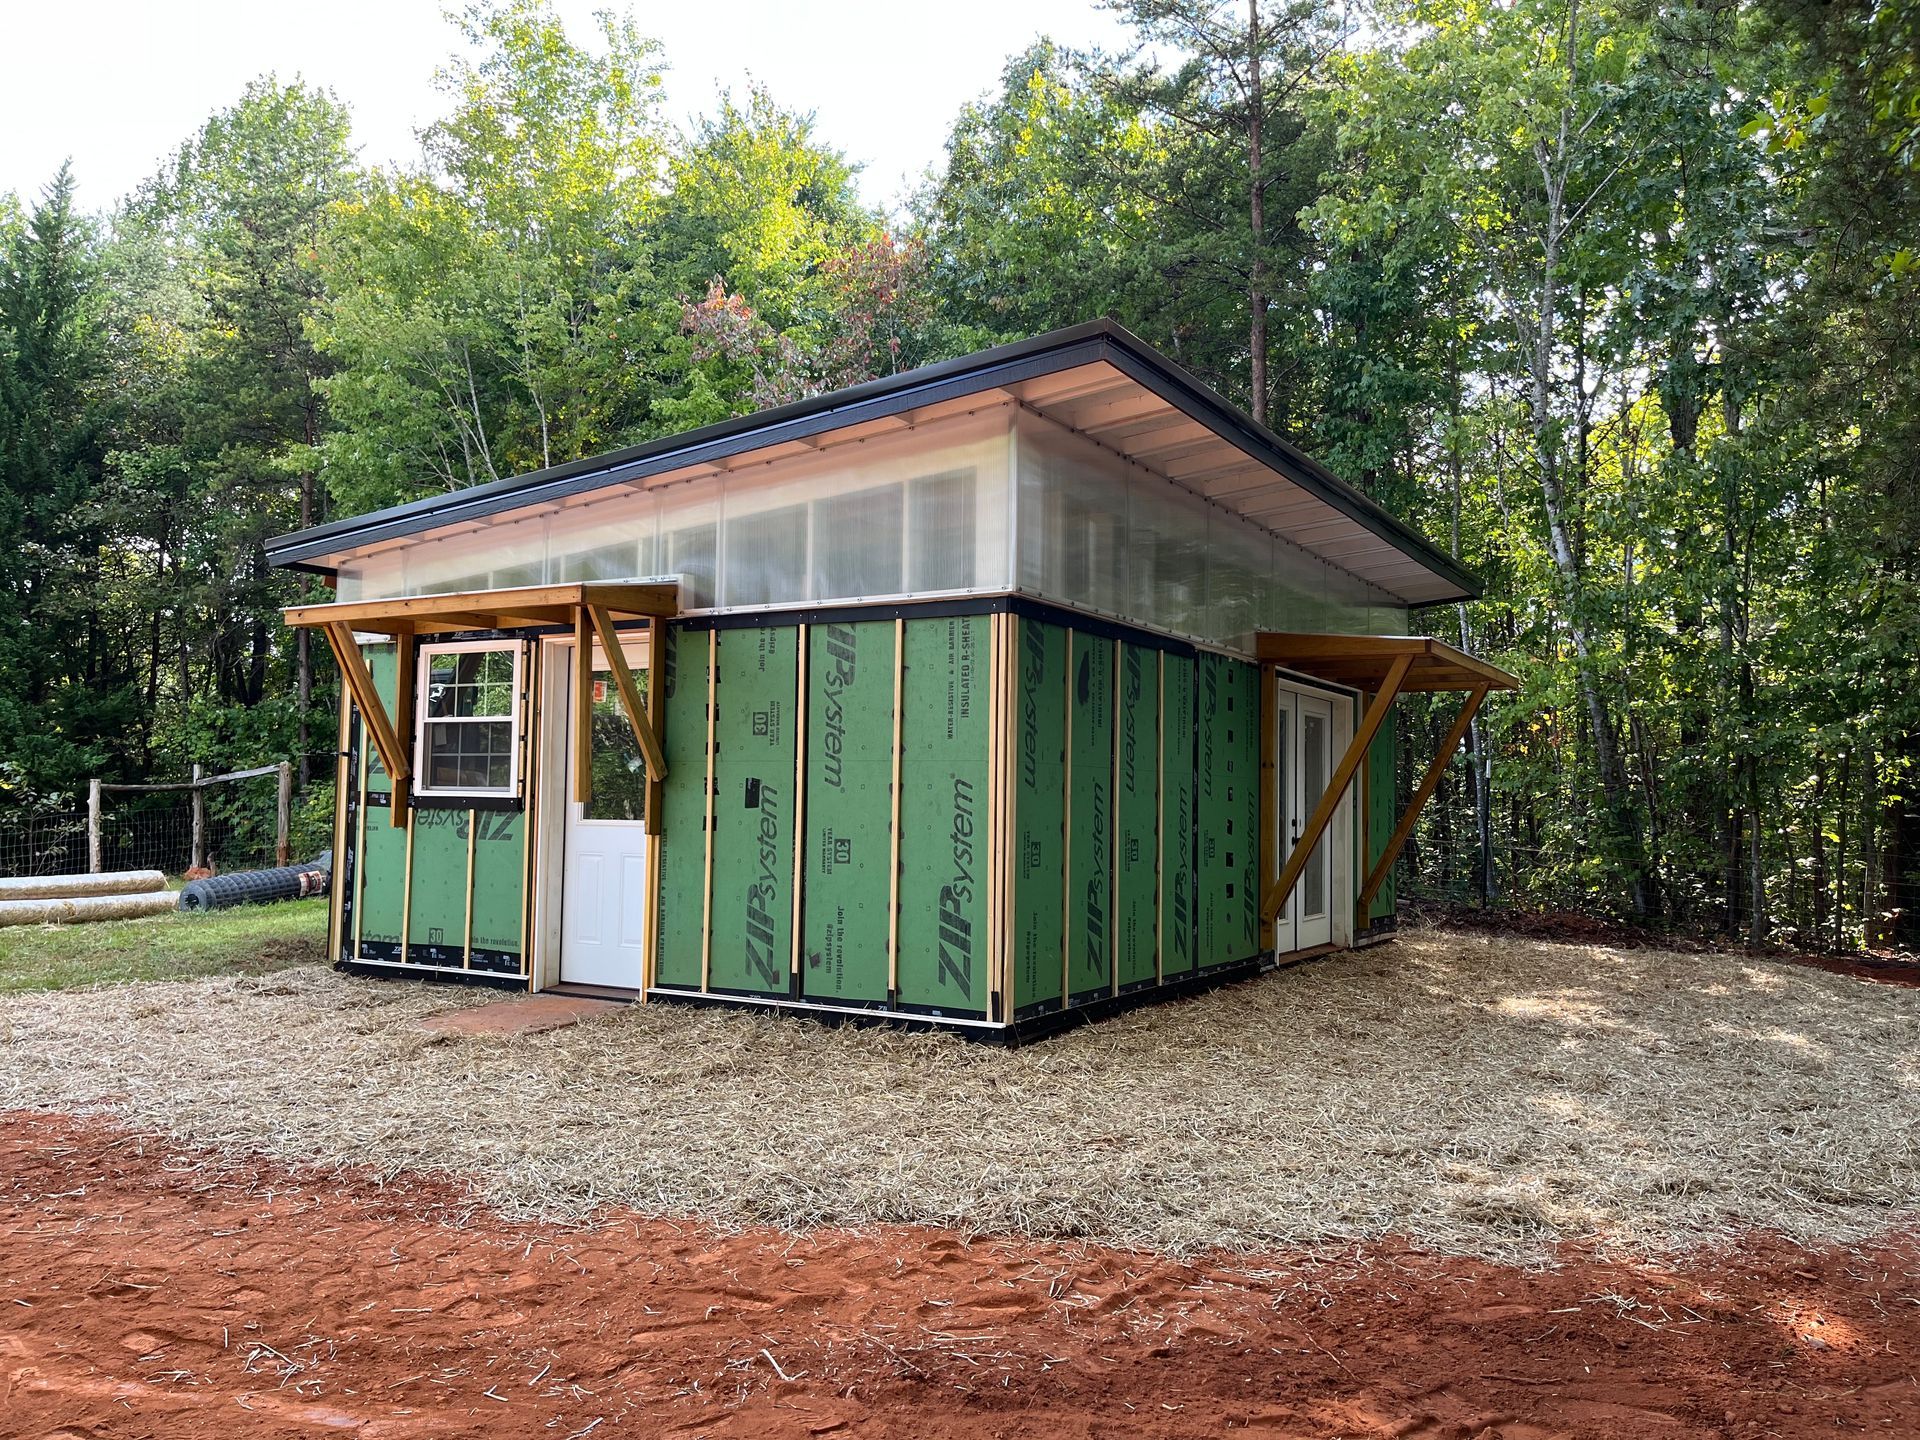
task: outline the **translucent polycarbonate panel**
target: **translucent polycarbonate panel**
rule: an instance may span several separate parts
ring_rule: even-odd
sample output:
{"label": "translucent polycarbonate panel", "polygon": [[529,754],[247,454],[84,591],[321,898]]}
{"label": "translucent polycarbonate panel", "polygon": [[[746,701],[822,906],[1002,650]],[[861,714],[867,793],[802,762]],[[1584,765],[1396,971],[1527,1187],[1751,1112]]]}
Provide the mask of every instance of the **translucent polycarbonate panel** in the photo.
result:
{"label": "translucent polycarbonate panel", "polygon": [[354,557],[339,564],[336,574],[336,600],[349,601],[370,598],[386,598],[402,594],[404,587],[403,550],[391,549],[374,554]]}
{"label": "translucent polycarbonate panel", "polygon": [[1214,510],[1209,521],[1207,638],[1243,650],[1252,650],[1254,635],[1264,627],[1264,613],[1271,613],[1274,537],[1223,510]]}
{"label": "translucent polycarbonate panel", "polygon": [[1207,629],[1208,523],[1211,508],[1202,498],[1151,475],[1138,475],[1129,486],[1132,594],[1126,615],[1181,634],[1201,634]]}
{"label": "translucent polycarbonate panel", "polygon": [[1409,607],[1380,596],[1369,607],[1369,621],[1366,633],[1380,635],[1405,635],[1411,633]]}
{"label": "translucent polycarbonate panel", "polygon": [[720,509],[718,483],[690,482],[664,487],[658,494],[659,574],[680,576],[679,606],[683,610],[711,608],[716,602],[717,592]]}
{"label": "translucent polycarbonate panel", "polygon": [[399,552],[403,557],[403,592],[407,594],[445,594],[540,583],[545,571],[546,516],[537,514],[493,521],[464,532],[410,544]]}
{"label": "translucent polycarbonate panel", "polygon": [[808,507],[804,502],[725,516],[721,579],[721,605],[728,607],[749,607],[788,603],[806,598],[806,575],[808,548]]}
{"label": "translucent polycarbonate panel", "polygon": [[813,554],[813,595],[849,598],[896,595],[903,591],[904,486],[896,482],[814,500],[810,518]]}
{"label": "translucent polycarbonate panel", "polygon": [[1380,594],[1365,581],[1344,571],[1328,567],[1323,629],[1330,633],[1358,634],[1363,633],[1384,633],[1373,629],[1372,606]]}
{"label": "translucent polycarbonate panel", "polygon": [[[972,467],[914,478],[908,484],[906,590],[920,594],[978,587],[982,569],[979,553],[979,522],[982,489],[978,470]],[[990,498],[1004,511],[1005,481]],[[1004,554],[998,563],[1004,571]]]}
{"label": "translucent polycarbonate panel", "polygon": [[1017,426],[1017,587],[1028,593],[1246,652],[1260,630],[1367,632],[1383,603],[1405,624],[1405,612],[1380,590],[1241,516],[1044,419],[1022,414]]}
{"label": "translucent polycarbonate panel", "polygon": [[548,579],[562,582],[632,580],[661,574],[658,555],[659,496],[645,491],[627,489],[558,509],[549,523]]}
{"label": "translucent polycarbonate panel", "polygon": [[1272,581],[1260,610],[1261,629],[1315,633],[1325,631],[1327,589],[1332,569],[1323,561],[1281,538],[1273,547]]}
{"label": "translucent polycarbonate panel", "polygon": [[569,503],[506,513],[453,533],[427,533],[379,556],[343,556],[337,563],[348,598],[377,598],[556,582],[605,581],[679,574],[682,611],[785,606],[823,601],[890,599],[941,592],[1000,592],[1011,588],[1009,517],[1011,404],[853,440],[820,436],[810,451],[765,461],[737,458],[730,472],[648,487],[639,482]]}
{"label": "translucent polycarbonate panel", "polygon": [[1020,587],[1037,595],[1087,607],[1108,614],[1122,614],[1136,608],[1128,577],[1130,465],[1055,425],[1023,416],[1019,425],[1017,571]]}

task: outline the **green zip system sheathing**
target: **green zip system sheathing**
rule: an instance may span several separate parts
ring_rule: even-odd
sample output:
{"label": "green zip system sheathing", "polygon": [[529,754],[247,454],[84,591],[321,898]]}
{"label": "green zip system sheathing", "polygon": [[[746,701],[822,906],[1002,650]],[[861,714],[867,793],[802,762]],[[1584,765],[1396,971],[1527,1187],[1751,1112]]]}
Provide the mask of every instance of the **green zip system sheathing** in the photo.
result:
{"label": "green zip system sheathing", "polygon": [[663,744],[668,771],[662,788],[663,832],[659,845],[659,886],[656,901],[656,984],[698,991],[702,987],[708,842],[709,765],[708,760],[709,698],[708,655],[714,632],[664,627],[665,666],[662,675],[665,714]]}
{"label": "green zip system sheathing", "polygon": [[1159,671],[1162,655],[1158,650],[1122,642],[1119,680],[1118,735],[1114,785],[1116,818],[1114,925],[1118,987],[1122,994],[1157,982],[1160,798],[1159,796],[1160,740]]}
{"label": "green zip system sheathing", "polygon": [[889,620],[853,624],[833,623],[810,626],[805,807],[806,843],[802,868],[804,902],[800,992],[808,999],[881,1006],[890,998],[888,959],[896,626]]}
{"label": "green zip system sheathing", "polygon": [[1068,990],[1070,1004],[1083,1004],[1113,993],[1112,903],[1113,885],[1113,813],[1115,640],[1070,631],[1069,663],[1071,672],[1068,844],[1069,867],[1067,921]]}
{"label": "green zip system sheathing", "polygon": [[470,967],[505,974],[524,974],[524,949],[526,861],[526,815],[519,811],[469,811],[469,823],[475,827],[471,889],[472,905]]}
{"label": "green zip system sheathing", "polygon": [[439,966],[463,964],[469,875],[467,839],[472,816],[468,810],[428,810],[415,813],[411,822],[410,880],[407,907],[408,960]]}
{"label": "green zip system sheathing", "polygon": [[798,803],[796,765],[799,630],[792,626],[765,626],[717,631],[709,988],[716,991],[762,996],[788,996],[792,989],[796,812]]}
{"label": "green zip system sheathing", "polygon": [[[353,923],[348,935],[348,958],[396,962],[401,960],[407,878],[407,830],[391,824],[392,785],[376,748],[367,741],[362,724],[356,747],[361,765],[360,812],[356,817],[355,889]],[[393,645],[369,646],[362,652],[378,695],[391,712],[394,703],[396,651]]]}
{"label": "green zip system sheathing", "polygon": [[1160,972],[1163,979],[1177,979],[1192,974],[1196,967],[1194,905],[1197,876],[1195,856],[1196,658],[1167,652],[1162,655],[1161,744]]}
{"label": "green zip system sheathing", "polygon": [[1028,617],[1015,617],[1019,637],[1016,667],[1013,823],[1014,845],[1012,1001],[1016,1020],[1061,1008],[1066,907],[1066,725],[1068,706],[1068,630]]}
{"label": "green zip system sheathing", "polygon": [[[446,971],[481,972],[511,977],[525,975],[526,816],[520,811],[416,803],[405,827],[391,824],[392,784],[356,713],[351,728],[350,790],[346,800],[346,833],[351,852],[347,890],[342,896],[341,959],[353,963],[406,964]],[[391,712],[396,700],[396,649],[391,643],[362,647],[378,695]],[[515,698],[524,713],[525,694]]]}
{"label": "green zip system sheathing", "polygon": [[1202,971],[1243,960],[1256,953],[1258,942],[1258,667],[1215,654],[1203,653],[1198,657],[1197,734],[1198,963]]}
{"label": "green zip system sheathing", "polygon": [[990,943],[988,889],[991,740],[989,706],[992,616],[974,615],[907,621],[903,627],[905,669],[902,676],[898,1003],[903,1010],[953,1017],[988,1019]]}

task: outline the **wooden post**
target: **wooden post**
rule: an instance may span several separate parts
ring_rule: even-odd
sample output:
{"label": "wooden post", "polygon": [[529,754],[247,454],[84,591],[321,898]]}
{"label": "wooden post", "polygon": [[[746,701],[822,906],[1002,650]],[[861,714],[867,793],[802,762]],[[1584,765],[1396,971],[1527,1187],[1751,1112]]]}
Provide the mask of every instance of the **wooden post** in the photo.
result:
{"label": "wooden post", "polygon": [[574,771],[573,801],[584,806],[592,800],[592,722],[593,710],[592,679],[593,675],[592,658],[593,636],[588,606],[582,605],[577,611],[575,624],[574,687],[572,712],[573,734],[572,750]]}
{"label": "wooden post", "polygon": [[88,857],[89,873],[101,873],[103,869],[102,804],[102,782],[96,777],[89,780],[88,821]]}
{"label": "wooden post", "polygon": [[277,781],[276,830],[276,864],[283,867],[290,864],[290,827],[293,771],[291,762],[283,760],[279,763]]}
{"label": "wooden post", "polygon": [[395,828],[408,826],[411,811],[412,765],[404,758],[412,755],[415,742],[415,689],[418,682],[417,641],[412,633],[395,635],[395,701],[391,723],[403,755],[403,768],[397,773],[390,771],[390,825]]}
{"label": "wooden post", "polygon": [[[648,623],[648,678],[646,708],[663,755],[662,771],[649,771],[647,781],[645,818],[648,834],[655,837],[664,833],[664,680],[666,660],[667,631],[661,617],[650,617]],[[649,854],[658,851],[654,846]]]}
{"label": "wooden post", "polygon": [[191,767],[191,849],[190,868],[197,870],[206,868],[204,788],[202,784],[203,768],[202,763],[194,762]]}
{"label": "wooden post", "polygon": [[[1257,858],[1260,890],[1263,896],[1274,878],[1278,857],[1278,818],[1281,801],[1276,791],[1277,776],[1278,704],[1276,671],[1262,664],[1257,670],[1260,687],[1259,712],[1259,833],[1252,841]],[[1277,915],[1268,915],[1263,908],[1259,920],[1257,942],[1260,952],[1270,954],[1277,948]]]}
{"label": "wooden post", "polygon": [[890,1002],[897,1003],[899,965],[900,874],[902,793],[903,682],[904,678],[904,618],[896,617],[894,621],[894,642],[889,806],[890,814],[888,899],[888,986]]}

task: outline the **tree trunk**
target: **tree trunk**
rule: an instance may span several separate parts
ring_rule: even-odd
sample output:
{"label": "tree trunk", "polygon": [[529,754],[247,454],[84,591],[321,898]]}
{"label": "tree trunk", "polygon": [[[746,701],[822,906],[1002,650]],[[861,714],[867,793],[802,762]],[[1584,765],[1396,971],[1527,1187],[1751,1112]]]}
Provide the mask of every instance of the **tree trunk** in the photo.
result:
{"label": "tree trunk", "polygon": [[[309,719],[312,691],[312,671],[309,630],[301,626],[296,632],[295,642],[297,728],[297,781],[303,793],[310,779],[309,763],[310,740]],[[314,478],[310,472],[301,475],[299,501],[301,529],[307,529],[313,522]],[[309,445],[312,443],[313,424],[310,416],[308,422]]]}
{"label": "tree trunk", "polygon": [[1813,788],[1810,844],[1812,868],[1810,880],[1810,906],[1809,929],[1816,945],[1824,943],[1828,927],[1829,893],[1829,861],[1824,829],[1828,787],[1828,763],[1823,753],[1816,761]]}
{"label": "tree trunk", "polygon": [[1834,869],[1834,888],[1832,908],[1832,949],[1844,949],[1844,918],[1846,907],[1846,874],[1851,814],[1850,803],[1851,749],[1841,753],[1838,781],[1838,796],[1836,808],[1838,817]]}
{"label": "tree trunk", "polygon": [[1249,109],[1248,132],[1249,190],[1249,217],[1251,234],[1249,355],[1251,417],[1263,426],[1268,420],[1268,389],[1267,366],[1268,331],[1267,316],[1268,301],[1264,246],[1263,116],[1264,108],[1259,0],[1248,0]]}
{"label": "tree trunk", "polygon": [[1541,263],[1533,312],[1520,321],[1522,331],[1531,330],[1529,352],[1529,416],[1549,541],[1566,625],[1575,656],[1577,682],[1589,725],[1608,818],[1629,873],[1630,905],[1636,918],[1647,913],[1646,876],[1609,707],[1600,686],[1583,604],[1584,581],[1560,455],[1562,423],[1553,410],[1553,359],[1556,347],[1561,254],[1569,229],[1566,202],[1577,57],[1577,2],[1569,4],[1567,27],[1567,90],[1554,143],[1538,142],[1535,153],[1546,197]]}
{"label": "tree trunk", "polygon": [[1916,865],[1920,863],[1920,805],[1909,793],[1913,787],[1913,777],[1920,774],[1920,736],[1909,734],[1899,742],[1899,750],[1908,763],[1903,773],[1910,778],[1887,797],[1882,873],[1888,899],[1889,943],[1901,950],[1920,950],[1920,905],[1916,905]]}
{"label": "tree trunk", "polygon": [[1882,948],[1886,943],[1885,927],[1880,909],[1880,881],[1877,833],[1880,805],[1878,775],[1878,757],[1870,746],[1863,757],[1859,848],[1862,862],[1861,905],[1863,948],[1870,950]]}

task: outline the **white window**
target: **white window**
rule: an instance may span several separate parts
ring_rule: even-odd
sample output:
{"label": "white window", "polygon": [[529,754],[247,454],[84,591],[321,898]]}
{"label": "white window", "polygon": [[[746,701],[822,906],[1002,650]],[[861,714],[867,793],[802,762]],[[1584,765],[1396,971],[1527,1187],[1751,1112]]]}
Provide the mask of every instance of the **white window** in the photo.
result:
{"label": "white window", "polygon": [[518,792],[518,708],[522,646],[516,642],[481,641],[422,646],[420,653],[416,707],[418,719],[415,747],[416,793],[423,796],[510,796]]}

